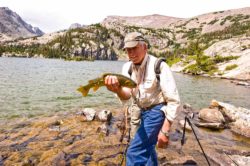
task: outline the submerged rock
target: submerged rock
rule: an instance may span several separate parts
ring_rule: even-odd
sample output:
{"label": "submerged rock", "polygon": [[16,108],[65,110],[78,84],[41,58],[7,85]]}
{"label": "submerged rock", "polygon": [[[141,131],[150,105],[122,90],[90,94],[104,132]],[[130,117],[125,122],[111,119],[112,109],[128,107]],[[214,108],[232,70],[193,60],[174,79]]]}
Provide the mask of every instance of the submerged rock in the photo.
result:
{"label": "submerged rock", "polygon": [[212,149],[208,149],[210,150],[206,150],[206,154],[209,159],[210,163],[211,161],[211,160],[221,166],[231,166],[232,160],[231,162],[230,158],[228,158],[225,154],[221,154]]}
{"label": "submerged rock", "polygon": [[51,128],[50,126],[48,130],[51,131],[55,131],[59,132],[60,130],[60,126],[51,126]]}
{"label": "submerged rock", "polygon": [[193,157],[191,156],[183,156],[183,157],[169,161],[166,162],[161,164],[162,166],[175,165],[185,165],[196,166],[197,164],[197,163]]}
{"label": "submerged rock", "polygon": [[250,83],[248,82],[241,81],[233,80],[231,82],[237,85],[242,85],[243,86],[250,87]]}
{"label": "submerged rock", "polygon": [[109,134],[109,128],[108,124],[105,123],[103,124],[97,128],[97,131],[98,133],[102,133],[106,135],[107,137]]}
{"label": "submerged rock", "polygon": [[250,162],[250,156],[246,156],[234,155],[229,156],[231,157],[234,162],[241,166],[249,166]]}

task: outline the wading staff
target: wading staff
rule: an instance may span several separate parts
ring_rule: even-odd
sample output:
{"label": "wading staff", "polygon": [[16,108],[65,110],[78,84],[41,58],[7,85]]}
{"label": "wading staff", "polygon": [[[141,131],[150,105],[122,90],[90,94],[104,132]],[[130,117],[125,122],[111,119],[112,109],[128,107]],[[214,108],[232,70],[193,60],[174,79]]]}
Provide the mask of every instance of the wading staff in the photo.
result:
{"label": "wading staff", "polygon": [[188,122],[191,128],[193,133],[194,133],[196,139],[199,145],[206,160],[209,166],[210,166],[209,160],[208,159],[203,149],[199,140],[197,136],[190,120],[187,115],[186,117],[185,115],[185,119],[183,131],[183,136],[181,141],[181,145],[182,147],[185,141],[185,134],[186,126],[186,122]]}

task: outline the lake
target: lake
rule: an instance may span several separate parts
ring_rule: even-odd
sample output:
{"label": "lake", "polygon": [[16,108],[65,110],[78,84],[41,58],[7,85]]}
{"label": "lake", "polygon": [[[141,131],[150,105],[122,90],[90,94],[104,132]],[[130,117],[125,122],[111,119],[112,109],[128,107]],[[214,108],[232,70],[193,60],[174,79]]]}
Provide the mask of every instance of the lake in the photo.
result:
{"label": "lake", "polygon": [[[96,92],[90,91],[89,96],[87,97],[82,97],[80,93],[75,90],[80,86],[86,84],[89,79],[93,79],[106,72],[111,72],[120,73],[124,61],[96,61],[92,62],[84,61],[80,62],[68,61],[57,59],[14,58],[8,58],[0,57],[0,120],[24,117],[33,117],[53,114],[56,112],[64,112],[75,111],[85,107],[93,107],[99,109],[119,109],[121,105],[114,95],[104,87]],[[250,108],[250,104],[249,100],[250,96],[250,88],[235,85],[228,80],[224,80],[216,78],[210,78],[186,75],[178,73],[174,73],[174,75],[180,95],[182,103],[188,103],[193,107],[199,109],[199,108],[208,107],[210,102],[212,99],[233,104],[237,106],[241,106],[246,108]]]}

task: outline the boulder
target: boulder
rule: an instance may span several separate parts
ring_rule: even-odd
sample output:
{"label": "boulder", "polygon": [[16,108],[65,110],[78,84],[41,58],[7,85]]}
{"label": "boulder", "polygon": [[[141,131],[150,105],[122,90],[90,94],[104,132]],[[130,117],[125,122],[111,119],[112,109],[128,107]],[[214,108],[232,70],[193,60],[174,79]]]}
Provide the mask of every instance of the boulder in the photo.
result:
{"label": "boulder", "polygon": [[213,106],[217,106],[219,108],[220,112],[221,112],[230,118],[234,121],[239,120],[237,119],[241,119],[249,123],[250,125],[250,110],[247,109],[242,107],[236,107],[233,105],[226,103],[221,102],[214,100],[212,100],[211,104],[212,108]]}
{"label": "boulder", "polygon": [[225,123],[225,120],[221,112],[216,109],[204,108],[205,109],[201,109],[199,112],[199,118],[205,121],[205,122],[216,123]]}
{"label": "boulder", "polygon": [[230,125],[232,131],[239,134],[247,137],[250,138],[250,110],[240,107],[236,107],[230,104],[216,101],[217,100],[212,100],[210,107],[215,107],[215,106],[221,111],[224,116],[225,117],[231,121],[228,122],[231,122]]}
{"label": "boulder", "polygon": [[112,113],[110,111],[106,110],[103,110],[99,112],[97,116],[98,120],[102,121],[103,122],[110,122],[110,121],[112,117]]}
{"label": "boulder", "polygon": [[237,120],[231,124],[231,129],[233,132],[247,137],[250,138],[250,124],[243,120]]}
{"label": "boulder", "polygon": [[108,124],[104,123],[102,125],[97,128],[97,132],[100,133],[102,133],[106,135],[107,137],[109,134],[109,128]]}
{"label": "boulder", "polygon": [[223,129],[226,127],[221,123],[207,123],[199,122],[195,122],[195,125],[199,127],[203,127],[213,129]]}
{"label": "boulder", "polygon": [[[191,126],[187,123],[189,122],[186,122],[186,129],[190,131],[192,130]],[[179,123],[180,124],[183,129],[184,127],[185,120],[180,120]]]}
{"label": "boulder", "polygon": [[85,108],[82,112],[84,116],[85,116],[87,121],[93,121],[95,117],[96,113],[96,111],[92,108]]}

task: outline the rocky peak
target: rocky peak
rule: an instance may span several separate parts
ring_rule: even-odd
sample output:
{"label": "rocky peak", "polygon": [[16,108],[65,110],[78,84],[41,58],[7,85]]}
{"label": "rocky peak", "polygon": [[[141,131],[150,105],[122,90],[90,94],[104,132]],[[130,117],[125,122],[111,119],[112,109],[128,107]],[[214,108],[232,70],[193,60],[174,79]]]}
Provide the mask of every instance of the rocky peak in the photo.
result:
{"label": "rocky peak", "polygon": [[204,14],[200,15],[190,18],[179,18],[154,14],[155,15],[141,16],[130,17],[124,16],[109,16],[103,20],[102,25],[108,28],[115,28],[121,26],[134,26],[148,28],[156,28],[154,29],[165,28],[170,29],[176,32],[187,32],[190,30],[195,29],[201,32],[202,34],[222,30],[231,25],[237,22],[239,23],[250,20],[250,7],[245,7],[247,8],[234,9],[223,11],[218,11]]}
{"label": "rocky peak", "polygon": [[45,35],[44,34],[43,30],[42,32],[38,27],[33,27],[32,30],[39,36]]}
{"label": "rocky peak", "polygon": [[83,27],[82,26],[82,25],[78,23],[74,23],[70,25],[69,29],[74,29]]}
{"label": "rocky peak", "polygon": [[28,24],[16,13],[11,10],[7,7],[0,7],[0,33],[4,34],[13,38],[24,37],[24,38],[26,37],[39,36],[44,34],[40,29],[36,27],[37,28],[32,27],[32,25]]}
{"label": "rocky peak", "polygon": [[182,20],[181,18],[177,18],[155,14],[154,15],[140,16],[131,17],[123,16],[109,16],[103,20],[102,25],[109,27],[110,25],[115,23],[127,25],[131,25],[143,27],[154,28],[162,28],[166,27],[172,23]]}

